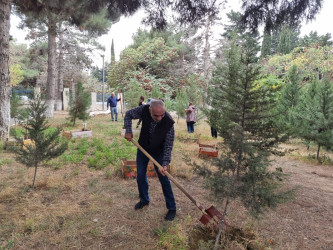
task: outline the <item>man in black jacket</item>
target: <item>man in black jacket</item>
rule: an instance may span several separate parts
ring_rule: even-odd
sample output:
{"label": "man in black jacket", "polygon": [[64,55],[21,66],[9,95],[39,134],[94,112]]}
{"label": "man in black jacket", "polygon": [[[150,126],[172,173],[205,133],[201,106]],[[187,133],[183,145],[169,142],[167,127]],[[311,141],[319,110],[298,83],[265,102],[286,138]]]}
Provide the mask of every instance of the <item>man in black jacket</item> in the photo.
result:
{"label": "man in black jacket", "polygon": [[[164,102],[160,100],[153,100],[148,104],[137,107],[126,112],[124,120],[124,125],[126,130],[125,137],[129,141],[133,138],[132,129],[132,119],[142,119],[142,126],[139,139],[139,143],[156,161],[160,163],[164,170],[161,171],[155,166],[162,188],[165,199],[168,212],[165,217],[165,220],[173,220],[176,215],[176,205],[170,181],[164,173],[171,160],[171,154],[175,135],[174,130],[174,121],[168,112],[166,112]],[[137,181],[140,199],[140,201],[135,205],[135,209],[140,209],[149,204],[150,201],[148,193],[147,167],[149,159],[138,148],[137,155]]]}

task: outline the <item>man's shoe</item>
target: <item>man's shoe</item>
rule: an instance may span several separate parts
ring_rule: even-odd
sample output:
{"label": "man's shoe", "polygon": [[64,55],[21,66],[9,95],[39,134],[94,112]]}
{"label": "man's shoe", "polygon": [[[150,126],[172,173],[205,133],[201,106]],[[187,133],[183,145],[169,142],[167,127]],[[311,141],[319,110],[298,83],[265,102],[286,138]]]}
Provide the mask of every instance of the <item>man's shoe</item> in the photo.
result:
{"label": "man's shoe", "polygon": [[167,221],[171,221],[174,220],[174,219],[176,215],[176,210],[169,210],[165,217],[166,222]]}
{"label": "man's shoe", "polygon": [[147,202],[139,201],[135,206],[134,208],[135,210],[142,209],[144,206],[149,205],[149,202]]}

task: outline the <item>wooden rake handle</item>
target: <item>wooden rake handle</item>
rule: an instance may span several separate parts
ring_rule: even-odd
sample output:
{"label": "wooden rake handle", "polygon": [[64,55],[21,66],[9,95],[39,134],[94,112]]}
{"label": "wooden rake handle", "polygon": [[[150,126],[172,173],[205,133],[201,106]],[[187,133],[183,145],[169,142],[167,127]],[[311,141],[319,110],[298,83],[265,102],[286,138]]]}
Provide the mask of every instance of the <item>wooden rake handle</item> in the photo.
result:
{"label": "wooden rake handle", "polygon": [[[207,214],[206,213],[204,209],[199,202],[196,201],[185,189],[171,174],[166,171],[163,173],[180,189],[195,205],[201,210],[203,214]],[[146,155],[162,172],[163,168],[145,149],[144,150],[140,144],[132,138],[131,141],[136,147],[140,149],[140,151]]]}

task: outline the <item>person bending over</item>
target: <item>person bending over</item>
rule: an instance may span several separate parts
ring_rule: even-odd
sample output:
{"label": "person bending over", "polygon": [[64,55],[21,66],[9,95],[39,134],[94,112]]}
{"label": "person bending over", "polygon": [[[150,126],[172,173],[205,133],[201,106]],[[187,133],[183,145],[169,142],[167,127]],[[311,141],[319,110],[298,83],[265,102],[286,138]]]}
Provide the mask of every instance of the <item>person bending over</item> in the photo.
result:
{"label": "person bending over", "polygon": [[[129,142],[133,138],[132,129],[132,119],[142,119],[142,126],[138,142],[163,168],[160,172],[158,168],[155,164],[154,166],[161,184],[168,211],[164,219],[170,221],[176,217],[176,205],[171,185],[169,178],[165,175],[165,171],[167,171],[167,167],[171,161],[171,152],[172,152],[175,135],[174,128],[174,121],[168,112],[165,111],[165,106],[163,100],[156,100],[152,99],[149,104],[140,106],[132,109],[126,112],[124,120],[124,126],[126,130],[125,137]],[[149,160],[147,156],[138,149],[136,158],[137,164],[137,183],[140,200],[135,206],[135,210],[141,209],[149,204],[150,200],[148,192],[149,185],[146,173]]]}

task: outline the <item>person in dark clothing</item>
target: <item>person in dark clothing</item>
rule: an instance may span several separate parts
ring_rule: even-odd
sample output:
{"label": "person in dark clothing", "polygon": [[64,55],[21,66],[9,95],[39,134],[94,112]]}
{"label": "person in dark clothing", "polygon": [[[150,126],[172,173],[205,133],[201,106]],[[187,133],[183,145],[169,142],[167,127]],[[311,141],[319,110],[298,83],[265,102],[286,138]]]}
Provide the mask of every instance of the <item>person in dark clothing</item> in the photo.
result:
{"label": "person in dark clothing", "polygon": [[211,126],[211,136],[215,138],[217,138],[217,130],[215,128]]}
{"label": "person in dark clothing", "polygon": [[[140,96],[139,102],[138,106],[145,105],[144,100],[145,99],[144,96]],[[142,121],[142,119],[139,119],[139,120],[136,127],[137,129],[139,127]]]}
{"label": "person in dark clothing", "polygon": [[111,115],[111,120],[114,121],[114,114],[115,116],[115,120],[116,122],[118,117],[117,102],[121,100],[121,98],[117,99],[114,92],[112,92],[110,97],[108,98],[107,103],[107,109],[108,109],[110,105]]}
{"label": "person in dark clothing", "polygon": [[[176,205],[170,181],[168,177],[164,174],[171,160],[171,154],[175,135],[174,128],[174,121],[168,112],[165,111],[165,106],[163,101],[154,99],[148,104],[137,107],[126,112],[124,120],[124,125],[126,130],[125,137],[129,142],[133,138],[132,129],[132,119],[142,119],[142,126],[138,142],[164,169],[160,171],[155,165],[155,171],[157,172],[162,188],[168,211],[164,219],[170,221],[174,219],[176,215]],[[137,162],[137,182],[140,200],[134,207],[136,210],[140,209],[149,204],[148,185],[147,175],[146,175],[149,158],[138,149],[136,158]]]}
{"label": "person in dark clothing", "polygon": [[146,104],[144,103],[145,97],[144,96],[140,96],[138,107],[139,106]]}
{"label": "person in dark clothing", "polygon": [[216,115],[214,111],[210,106],[209,109],[209,122],[211,129],[211,135],[213,138],[217,138],[216,122],[216,119],[215,118],[217,114]]}

